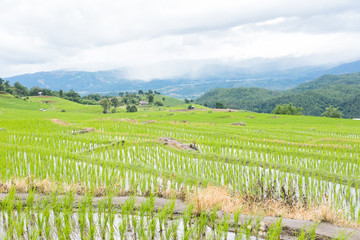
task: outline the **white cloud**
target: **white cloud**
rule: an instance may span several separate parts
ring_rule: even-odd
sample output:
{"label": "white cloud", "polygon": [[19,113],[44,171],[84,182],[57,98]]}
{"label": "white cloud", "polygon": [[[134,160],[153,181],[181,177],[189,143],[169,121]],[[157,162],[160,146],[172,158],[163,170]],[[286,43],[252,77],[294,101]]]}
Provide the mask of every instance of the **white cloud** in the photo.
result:
{"label": "white cloud", "polygon": [[80,0],[76,1],[64,0],[2,0],[0,4],[0,71],[3,77],[28,72],[69,68],[75,69],[96,70],[129,67],[131,76],[147,79],[155,77],[178,75],[192,70],[207,62],[234,62],[257,58],[281,58],[290,57],[303,59],[303,64],[324,64],[345,61],[360,58],[360,50],[358,42],[360,31],[360,0],[319,0],[315,1],[305,0],[301,1],[289,0],[224,0],[220,1],[202,0],[193,1],[187,0],[180,1],[168,0]]}

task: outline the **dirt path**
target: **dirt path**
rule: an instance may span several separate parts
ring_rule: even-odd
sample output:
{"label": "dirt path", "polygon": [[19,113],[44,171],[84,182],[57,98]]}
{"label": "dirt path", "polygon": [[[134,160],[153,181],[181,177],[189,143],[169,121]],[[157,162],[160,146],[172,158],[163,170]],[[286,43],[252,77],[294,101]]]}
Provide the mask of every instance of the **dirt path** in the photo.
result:
{"label": "dirt path", "polygon": [[[317,223],[305,220],[295,220],[288,218],[282,218],[283,234],[283,239],[295,239],[293,233],[300,232],[302,228],[308,229],[312,226],[316,225],[316,231],[317,239],[331,239],[337,237],[339,233],[343,233],[352,234],[350,240],[360,240],[360,230],[336,226],[330,223]],[[181,215],[186,210],[187,206],[182,200],[175,200],[174,214]],[[154,210],[156,211],[162,208],[167,204],[171,203],[172,200],[163,198],[155,198]],[[112,202],[113,206],[120,209],[123,204],[131,197],[129,196],[124,196],[120,197],[113,197]],[[271,224],[279,220],[277,217],[265,217],[261,220],[267,230]],[[28,193],[17,193],[15,198],[25,204],[28,197]],[[146,199],[146,197],[136,196],[135,208],[139,208]],[[48,196],[38,194],[34,194],[34,203],[41,203],[43,199]],[[79,203],[84,196],[74,195],[74,208],[77,209]],[[93,207],[98,207],[99,202],[105,198],[103,197],[94,197],[92,201]],[[251,216],[241,215],[239,219],[239,224],[242,225],[246,223],[246,221]],[[9,194],[0,193],[0,204]],[[218,211],[217,214],[220,221],[224,216],[224,212]],[[234,216],[230,215],[230,225],[234,227]],[[62,195],[57,198],[60,200],[65,197]],[[233,229],[229,230],[233,232]]]}

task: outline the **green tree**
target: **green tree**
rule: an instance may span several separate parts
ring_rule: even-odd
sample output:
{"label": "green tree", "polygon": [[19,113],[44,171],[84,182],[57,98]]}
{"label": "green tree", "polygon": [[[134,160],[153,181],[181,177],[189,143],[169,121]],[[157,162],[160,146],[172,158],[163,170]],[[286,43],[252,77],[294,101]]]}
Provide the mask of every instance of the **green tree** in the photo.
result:
{"label": "green tree", "polygon": [[215,108],[220,109],[225,109],[226,107],[223,103],[219,102],[217,102],[216,101]]}
{"label": "green tree", "polygon": [[49,89],[44,88],[42,89],[43,95],[49,96],[53,96],[54,95],[53,91]]}
{"label": "green tree", "polygon": [[143,90],[139,90],[138,93],[139,95],[143,95],[144,94]]}
{"label": "green tree", "polygon": [[63,90],[60,90],[59,93],[60,98],[63,98],[64,97],[64,93]]}
{"label": "green tree", "polygon": [[331,104],[330,106],[326,108],[325,112],[322,113],[322,117],[337,118],[342,118],[342,114],[339,109],[334,107]]}
{"label": "green tree", "polygon": [[0,91],[4,91],[4,89],[5,89],[3,85],[4,81],[1,77],[0,79]]}
{"label": "green tree", "polygon": [[120,105],[120,103],[118,99],[118,98],[115,97],[111,99],[111,102],[115,109],[116,108]]}
{"label": "green tree", "polygon": [[15,89],[11,86],[10,82],[8,80],[3,83],[4,91],[10,94],[14,94]]}
{"label": "green tree", "polygon": [[67,97],[64,97],[68,100],[76,102],[80,102],[81,98],[79,94],[72,89],[67,93],[64,95]]}
{"label": "green tree", "polygon": [[38,96],[39,94],[39,92],[44,92],[42,91],[43,89],[37,86],[34,87],[32,87],[29,92],[29,95],[32,96]]}
{"label": "green tree", "polygon": [[111,107],[111,103],[107,98],[103,98],[100,102],[100,104],[103,108],[103,113],[107,114],[107,112],[108,114]]}
{"label": "green tree", "polygon": [[101,96],[100,94],[90,94],[86,96],[83,96],[83,99],[87,99],[96,101],[100,101],[102,97]]}
{"label": "green tree", "polygon": [[[148,102],[151,103],[152,103],[154,99],[154,95],[153,94],[149,94],[148,97]],[[149,91],[150,91],[150,90],[149,89]]]}
{"label": "green tree", "polygon": [[29,91],[28,88],[22,85],[18,82],[15,82],[14,86],[16,95],[21,96],[27,96],[29,95]]}
{"label": "green tree", "polygon": [[294,115],[302,115],[303,108],[301,107],[296,107],[291,104],[293,103],[288,103],[290,104],[283,104],[277,105],[273,111],[271,112],[274,114]]}

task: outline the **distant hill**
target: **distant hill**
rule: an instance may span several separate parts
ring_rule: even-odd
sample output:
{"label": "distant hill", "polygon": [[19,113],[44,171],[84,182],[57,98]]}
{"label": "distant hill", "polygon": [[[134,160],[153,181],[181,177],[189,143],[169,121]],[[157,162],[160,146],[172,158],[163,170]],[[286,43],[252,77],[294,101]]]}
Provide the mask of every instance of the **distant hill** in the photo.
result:
{"label": "distant hill", "polygon": [[344,74],[351,73],[360,72],[360,61],[354,61],[356,62],[352,62],[340,65],[336,67],[330,69],[325,72],[328,74]]}
{"label": "distant hill", "polygon": [[332,105],[339,108],[345,118],[349,118],[360,117],[360,73],[351,73],[353,74],[331,75],[324,75],[310,82],[304,83],[292,89],[284,91],[276,91],[257,88],[232,88],[228,89],[224,88],[215,89],[208,92],[196,100],[197,103],[204,104],[211,107],[215,107],[216,102],[221,102],[230,108],[249,110],[259,112],[269,113],[279,104],[286,104],[290,102],[297,107],[304,107],[304,115],[320,116],[327,106]]}

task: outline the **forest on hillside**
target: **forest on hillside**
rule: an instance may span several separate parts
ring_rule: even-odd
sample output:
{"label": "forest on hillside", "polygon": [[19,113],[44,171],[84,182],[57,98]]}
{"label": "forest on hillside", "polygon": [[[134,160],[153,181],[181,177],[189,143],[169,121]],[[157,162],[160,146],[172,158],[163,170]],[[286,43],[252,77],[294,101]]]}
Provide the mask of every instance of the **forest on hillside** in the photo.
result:
{"label": "forest on hillside", "polygon": [[321,116],[325,109],[331,105],[339,108],[342,113],[344,118],[351,118],[360,117],[360,73],[351,73],[353,74],[333,75],[325,75],[312,81],[300,85],[292,89],[284,91],[277,91],[260,88],[219,88],[211,90],[196,100],[197,103],[211,107],[215,107],[217,103],[222,103],[228,108],[247,110],[256,112],[271,113],[277,105],[291,103],[295,106],[304,108],[303,115]]}

